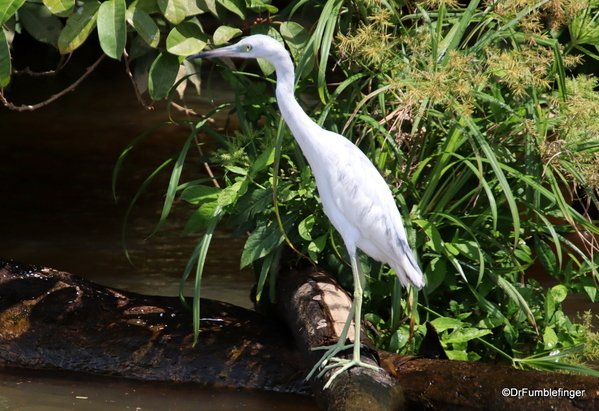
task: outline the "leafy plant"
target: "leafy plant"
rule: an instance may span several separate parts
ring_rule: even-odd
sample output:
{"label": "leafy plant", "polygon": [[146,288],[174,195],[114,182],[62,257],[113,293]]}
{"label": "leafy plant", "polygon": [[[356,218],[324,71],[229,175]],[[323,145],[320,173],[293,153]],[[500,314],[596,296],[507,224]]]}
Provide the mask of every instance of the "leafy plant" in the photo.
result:
{"label": "leafy plant", "polygon": [[[546,2],[528,2],[524,8],[505,4],[482,6],[476,0],[463,9],[451,2],[417,4],[413,14],[379,1],[347,3],[348,12],[340,14],[341,2],[329,1],[311,35],[297,30],[304,43],[283,38],[292,48],[301,43],[304,56],[295,54],[300,92],[311,86],[318,93],[319,104],[303,104],[324,127],[344,133],[367,153],[391,184],[407,224],[409,239],[418,251],[427,282],[419,313],[408,313],[397,279],[388,269],[363,257],[364,266],[369,275],[367,317],[378,329],[377,344],[393,351],[414,352],[423,337],[425,319],[436,325],[450,358],[470,360],[504,358],[519,366],[574,370],[563,358],[577,351],[589,338],[588,326],[572,323],[561,311],[561,303],[569,293],[582,292],[596,302],[597,267],[594,261],[595,245],[587,240],[577,247],[571,238],[599,232],[588,216],[570,206],[577,186],[585,188],[589,200],[596,201],[597,134],[590,121],[597,106],[593,81],[566,73],[581,63],[582,56],[565,53],[560,35],[571,20],[551,21],[551,29],[545,29]],[[310,172],[263,90],[240,76],[239,70],[231,81],[240,90],[236,103],[244,134],[213,158],[226,169],[227,189],[235,191],[235,201],[217,200],[241,231],[251,230],[241,264],[254,264],[259,277],[259,294],[267,274],[276,270],[278,255],[284,242],[333,271],[348,285],[343,245],[320,210]],[[337,21],[341,29],[334,42],[339,57],[334,66],[344,79],[336,87],[328,88],[320,70],[306,70],[317,55],[323,68]],[[535,260],[533,245],[539,262],[560,284],[546,290],[526,273]],[[256,127],[257,111],[267,117],[261,131]],[[415,318],[416,327],[401,320],[406,313]],[[583,105],[588,116],[571,116]],[[255,143],[257,135],[265,144],[261,147]],[[270,26],[267,33],[281,38]]]}
{"label": "leafy plant", "polygon": [[[38,41],[52,46],[63,56],[75,52],[96,29],[99,43],[105,55],[118,60],[124,59],[141,102],[142,94],[148,91],[152,101],[165,98],[175,83],[194,72],[193,66],[184,57],[200,52],[205,46],[208,38],[201,22],[202,15],[208,13],[220,22],[234,15],[243,20],[250,13],[274,13],[278,11],[268,0],[220,0],[205,2],[198,2],[190,0],[109,0],[102,2],[94,0],[76,0],[33,2],[22,0],[0,0],[0,24],[3,29],[0,33],[0,87],[8,87],[13,71],[11,60],[11,50],[15,36],[26,32]],[[221,45],[240,33],[239,29],[225,25],[217,28],[213,41]],[[133,72],[129,71],[129,62],[136,63]],[[58,63],[57,71],[64,63],[62,58]],[[6,106],[13,107],[5,101]]]}

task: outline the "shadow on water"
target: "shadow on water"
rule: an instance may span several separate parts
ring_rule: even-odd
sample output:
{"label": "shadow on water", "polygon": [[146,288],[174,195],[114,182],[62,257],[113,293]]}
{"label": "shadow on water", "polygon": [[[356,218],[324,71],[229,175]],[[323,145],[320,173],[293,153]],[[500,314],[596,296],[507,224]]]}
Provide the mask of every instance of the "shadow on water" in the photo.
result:
{"label": "shadow on water", "polygon": [[[16,112],[0,107],[0,219],[2,230],[0,237],[0,256],[32,264],[38,264],[73,273],[100,284],[151,295],[177,295],[180,277],[198,237],[180,235],[193,207],[177,200],[171,215],[162,229],[150,237],[159,219],[170,170],[159,175],[140,198],[132,212],[127,230],[127,246],[134,266],[126,259],[121,238],[121,229],[128,205],[142,183],[165,159],[176,154],[189,133],[188,127],[171,125],[160,128],[129,154],[117,181],[117,202],[112,195],[111,182],[114,166],[123,149],[139,134],[168,119],[163,103],[157,103],[155,109],[150,111],[141,107],[120,64],[106,59],[98,70],[73,92],[67,94],[54,103],[34,111]],[[202,404],[201,409],[282,409],[293,403],[294,409],[315,409],[310,398],[304,407],[296,397],[244,391],[205,389],[165,384],[149,384],[118,379],[100,378],[59,373],[0,370],[0,410],[64,410],[69,409],[100,410],[121,409],[156,410],[191,410]],[[244,238],[230,238],[230,230],[220,226],[213,239],[202,284],[202,296],[250,308],[249,292],[254,281],[250,270],[239,271],[239,264]],[[60,83],[57,79],[16,76],[6,96],[17,105],[36,103],[63,89],[68,83]],[[191,152],[181,181],[188,181],[204,176],[205,172],[198,162],[199,152]],[[62,76],[71,81],[85,71],[80,67]],[[197,111],[208,111],[213,107],[207,102],[196,104]],[[93,59],[81,66],[91,66]],[[191,294],[191,283],[185,294]]]}

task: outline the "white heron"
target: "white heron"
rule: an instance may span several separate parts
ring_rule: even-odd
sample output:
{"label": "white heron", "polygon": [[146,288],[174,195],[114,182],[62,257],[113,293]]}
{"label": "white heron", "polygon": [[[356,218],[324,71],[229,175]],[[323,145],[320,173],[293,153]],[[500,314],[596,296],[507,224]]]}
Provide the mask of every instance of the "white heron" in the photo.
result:
{"label": "white heron", "polygon": [[[216,58],[221,57],[262,58],[270,62],[275,68],[277,81],[276,96],[280,112],[298,143],[312,170],[325,213],[342,237],[349,255],[354,279],[354,298],[348,319],[337,343],[329,347],[322,358],[308,375],[307,380],[318,370],[322,369],[319,376],[332,369],[337,368],[325,386],[326,389],[340,373],[354,366],[360,366],[373,369],[379,369],[360,360],[360,341],[361,307],[365,278],[357,254],[358,248],[374,259],[386,263],[394,270],[403,286],[412,285],[418,289],[424,287],[424,277],[407,242],[406,235],[400,214],[388,185],[373,164],[359,148],[343,136],[323,129],[304,112],[294,95],[294,67],[289,54],[282,44],[273,38],[265,35],[251,35],[233,45],[199,53],[187,58]],[[353,346],[345,342],[353,315],[355,328],[352,360],[334,357],[340,352]]]}

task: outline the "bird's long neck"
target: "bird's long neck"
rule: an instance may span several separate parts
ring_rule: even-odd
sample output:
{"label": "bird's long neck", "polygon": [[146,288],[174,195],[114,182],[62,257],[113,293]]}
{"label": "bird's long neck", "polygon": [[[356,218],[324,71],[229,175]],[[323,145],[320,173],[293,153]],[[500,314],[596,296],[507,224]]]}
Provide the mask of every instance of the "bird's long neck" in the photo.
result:
{"label": "bird's long neck", "polygon": [[283,118],[287,124],[298,143],[304,154],[310,164],[314,153],[318,153],[320,149],[318,146],[317,132],[320,128],[304,111],[296,99],[294,94],[295,82],[294,67],[291,58],[285,50],[273,63],[275,67],[277,79],[276,94],[278,106]]}

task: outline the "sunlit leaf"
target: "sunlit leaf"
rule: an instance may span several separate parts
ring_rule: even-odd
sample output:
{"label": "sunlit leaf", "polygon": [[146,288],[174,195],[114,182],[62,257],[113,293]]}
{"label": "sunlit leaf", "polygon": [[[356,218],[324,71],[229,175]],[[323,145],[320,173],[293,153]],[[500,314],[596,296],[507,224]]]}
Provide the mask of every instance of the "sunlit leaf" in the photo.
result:
{"label": "sunlit leaf", "polygon": [[448,329],[452,329],[465,326],[463,322],[454,318],[444,317],[440,317],[430,321],[438,333],[444,331]]}
{"label": "sunlit leaf", "polygon": [[[241,259],[241,263],[240,267],[242,268],[250,264],[254,261],[265,256],[279,246],[284,242],[284,238],[276,221],[273,221],[268,224],[256,228],[247,240],[245,244]],[[288,232],[295,221],[296,216],[292,214],[282,216],[282,225]]]}
{"label": "sunlit leaf", "polygon": [[547,295],[545,301],[545,308],[546,322],[550,323],[552,318],[556,312],[559,308],[561,303],[564,301],[568,294],[567,288],[563,285],[557,285],[547,290]]}
{"label": "sunlit leaf", "polygon": [[289,22],[283,22],[280,26],[280,32],[287,45],[289,46],[293,59],[298,63],[304,52],[305,47],[310,37],[308,32],[299,24],[295,22],[287,21]]}
{"label": "sunlit leaf", "polygon": [[218,205],[215,201],[204,203],[191,215],[185,226],[182,234],[185,235],[191,232],[195,232],[204,230],[209,224],[213,217],[214,212]]}
{"label": "sunlit leaf", "polygon": [[66,54],[71,52],[80,46],[87,38],[93,29],[96,27],[97,13],[101,3],[94,1],[84,3],[67,20],[64,28],[61,32],[58,41],[58,46],[61,54]]}
{"label": "sunlit leaf", "polygon": [[105,54],[114,59],[120,60],[126,44],[126,21],[125,17],[126,5],[124,0],[108,0],[101,4],[98,13],[97,25],[100,44]]}
{"label": "sunlit leaf", "polygon": [[250,0],[246,2],[246,3],[248,7],[249,8],[253,11],[257,12],[261,12],[266,11],[270,13],[277,13],[278,11],[277,7],[276,7],[261,0]]}
{"label": "sunlit leaf", "polygon": [[190,22],[183,22],[172,29],[167,38],[166,42],[167,50],[171,53],[176,55],[187,56],[198,53],[205,47],[207,39],[205,35],[197,24]]}
{"label": "sunlit leaf", "polygon": [[25,2],[25,0],[0,0],[0,25],[2,25],[8,21]]}
{"label": "sunlit leaf", "polygon": [[60,17],[66,17],[71,14],[75,7],[75,0],[43,0],[43,3],[48,9],[51,13]]}
{"label": "sunlit leaf", "polygon": [[181,199],[193,204],[198,204],[208,202],[212,202],[217,200],[222,190],[221,188],[205,185],[195,185],[186,188],[181,194]]}
{"label": "sunlit leaf", "polygon": [[224,208],[233,204],[237,201],[238,198],[247,192],[249,184],[249,180],[245,179],[235,182],[235,183],[223,189],[219,196],[218,201],[218,205]]}
{"label": "sunlit leaf", "polygon": [[314,262],[318,262],[318,257],[321,252],[325,249],[328,237],[328,233],[315,239],[309,243],[308,248],[308,252],[310,257]]}
{"label": "sunlit leaf", "polygon": [[467,328],[463,329],[457,329],[452,332],[447,338],[443,339],[443,343],[451,343],[453,344],[458,343],[467,342],[474,339],[479,338],[485,335],[492,334],[492,330],[486,329]]}
{"label": "sunlit leaf", "polygon": [[6,37],[4,31],[0,27],[0,87],[4,87],[8,85],[10,81],[11,75],[11,60],[10,51]]}
{"label": "sunlit leaf", "polygon": [[559,341],[558,337],[553,329],[549,327],[546,327],[544,332],[543,334],[543,338],[544,348],[547,350],[551,350],[555,348]]}
{"label": "sunlit leaf", "polygon": [[129,23],[143,39],[147,44],[154,48],[158,46],[160,39],[160,30],[154,21],[147,12],[139,8],[130,8],[127,12],[127,19]]}
{"label": "sunlit leaf", "polygon": [[303,220],[302,220],[298,226],[298,231],[301,237],[307,241],[311,241],[312,239],[311,233],[312,229],[315,224],[315,218],[313,214],[310,214],[310,215]]}
{"label": "sunlit leaf", "polygon": [[213,43],[216,45],[220,45],[226,43],[231,39],[241,34],[242,32],[240,29],[227,26],[219,26],[215,31],[213,35]]}
{"label": "sunlit leaf", "polygon": [[158,5],[163,14],[169,22],[176,25],[182,22],[185,18],[187,14],[186,0],[157,0]]}

